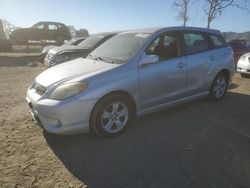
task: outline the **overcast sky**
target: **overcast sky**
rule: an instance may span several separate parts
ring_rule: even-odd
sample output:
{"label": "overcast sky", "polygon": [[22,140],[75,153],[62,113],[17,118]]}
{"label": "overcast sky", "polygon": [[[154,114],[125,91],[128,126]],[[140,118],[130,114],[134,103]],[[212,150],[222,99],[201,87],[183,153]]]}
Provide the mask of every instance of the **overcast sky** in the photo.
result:
{"label": "overcast sky", "polygon": [[[67,25],[73,25],[76,29],[85,28],[91,33],[106,31],[124,30],[138,28],[160,26],[178,26],[182,23],[176,19],[176,13],[172,6],[172,0],[99,0],[0,0],[0,17],[9,21],[13,24],[19,27],[29,27],[40,21],[57,21],[65,23]],[[250,31],[250,14],[235,8],[229,8],[223,13],[222,17],[216,20],[212,23],[211,27],[223,31],[234,31],[239,32]],[[191,26],[206,27],[206,18],[203,9],[203,4],[204,0],[199,0],[199,2],[191,6],[189,11],[190,19],[187,25]],[[250,6],[250,0],[248,0],[249,2],[248,6]]]}

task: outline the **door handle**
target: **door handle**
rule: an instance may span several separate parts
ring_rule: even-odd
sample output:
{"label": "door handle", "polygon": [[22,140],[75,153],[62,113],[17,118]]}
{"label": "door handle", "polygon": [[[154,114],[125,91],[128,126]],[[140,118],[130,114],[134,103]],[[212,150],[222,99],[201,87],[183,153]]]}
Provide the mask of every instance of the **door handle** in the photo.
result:
{"label": "door handle", "polygon": [[216,59],[215,56],[211,55],[209,59],[212,61],[214,61]]}
{"label": "door handle", "polygon": [[181,62],[177,64],[176,67],[181,68],[185,67],[185,64],[182,62]]}

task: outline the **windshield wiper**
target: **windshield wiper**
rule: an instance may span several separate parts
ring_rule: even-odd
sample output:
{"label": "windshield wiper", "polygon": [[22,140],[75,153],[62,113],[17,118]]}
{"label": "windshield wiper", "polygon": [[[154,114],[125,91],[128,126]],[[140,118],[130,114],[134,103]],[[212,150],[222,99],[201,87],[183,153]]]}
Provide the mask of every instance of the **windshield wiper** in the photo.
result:
{"label": "windshield wiper", "polygon": [[94,60],[95,60],[106,61],[104,62],[115,64],[115,62],[106,58],[93,56],[94,55],[89,54],[88,57]]}
{"label": "windshield wiper", "polygon": [[115,64],[115,62],[111,60],[101,57],[98,57],[94,58],[94,60],[98,60],[105,61],[105,62]]}

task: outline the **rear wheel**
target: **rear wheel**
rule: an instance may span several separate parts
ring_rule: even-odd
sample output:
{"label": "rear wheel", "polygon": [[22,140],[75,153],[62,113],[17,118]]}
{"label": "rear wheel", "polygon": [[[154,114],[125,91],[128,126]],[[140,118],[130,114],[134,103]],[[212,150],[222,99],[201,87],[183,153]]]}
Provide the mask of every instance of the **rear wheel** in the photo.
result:
{"label": "rear wheel", "polygon": [[216,100],[221,100],[224,96],[226,93],[228,85],[228,78],[226,74],[224,73],[219,73],[215,78],[211,86],[210,91],[210,95],[211,99]]}
{"label": "rear wheel", "polygon": [[91,121],[91,127],[94,132],[98,135],[106,137],[111,137],[119,135],[123,133],[127,128],[130,122],[132,115],[132,107],[130,101],[125,97],[122,95],[116,94],[114,95],[110,95],[102,99],[97,105],[94,110],[92,114]]}

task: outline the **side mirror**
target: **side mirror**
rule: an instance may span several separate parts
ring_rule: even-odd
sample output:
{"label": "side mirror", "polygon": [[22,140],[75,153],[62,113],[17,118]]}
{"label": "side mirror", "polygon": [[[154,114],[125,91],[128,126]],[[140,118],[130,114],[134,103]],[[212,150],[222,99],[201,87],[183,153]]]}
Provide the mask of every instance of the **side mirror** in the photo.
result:
{"label": "side mirror", "polygon": [[140,61],[139,65],[143,65],[142,66],[150,64],[158,63],[159,61],[159,56],[155,55],[147,55],[145,53]]}

